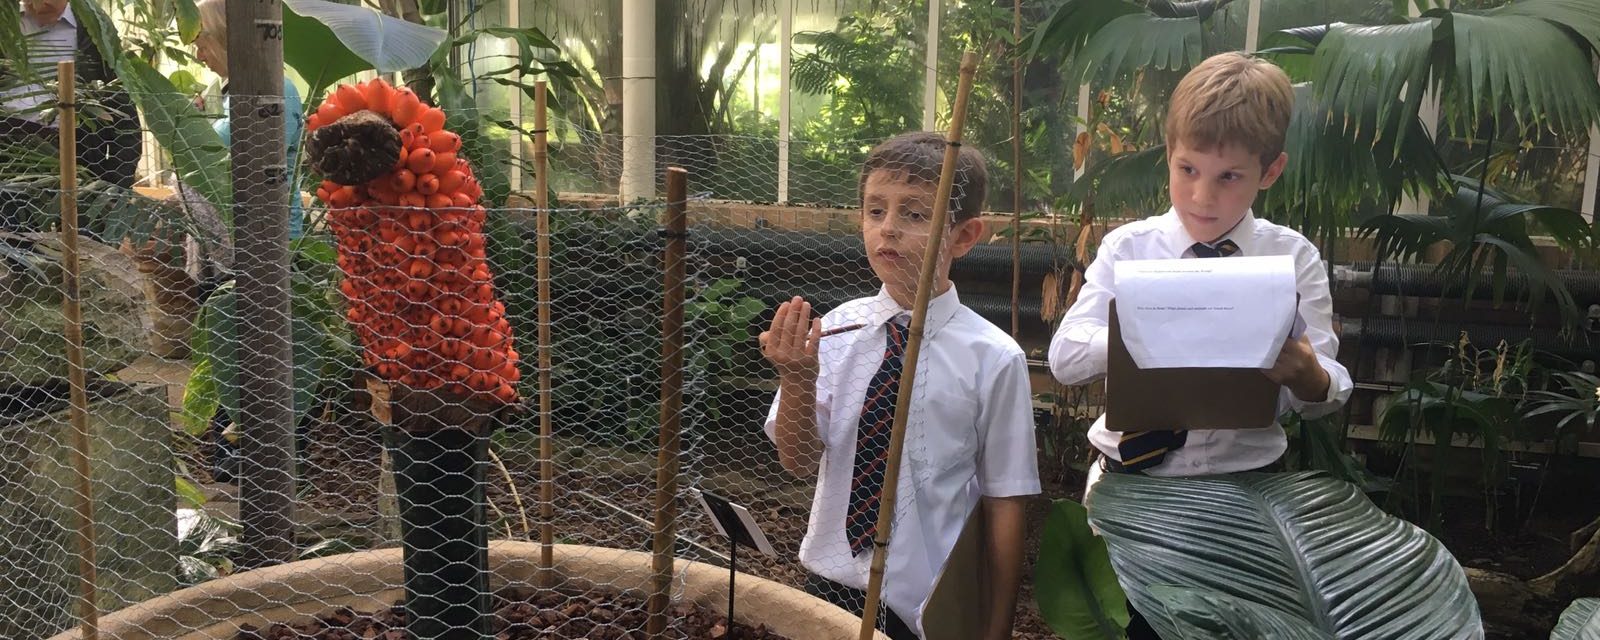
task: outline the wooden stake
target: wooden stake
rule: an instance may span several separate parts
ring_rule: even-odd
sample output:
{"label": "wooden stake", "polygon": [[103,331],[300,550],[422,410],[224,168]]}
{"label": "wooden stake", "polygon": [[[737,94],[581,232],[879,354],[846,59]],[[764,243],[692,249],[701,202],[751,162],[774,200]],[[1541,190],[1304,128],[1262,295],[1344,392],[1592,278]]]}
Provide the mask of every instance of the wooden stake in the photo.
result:
{"label": "wooden stake", "polygon": [[70,418],[73,428],[72,461],[77,477],[77,518],[79,565],[79,608],[81,635],[84,640],[96,640],[98,636],[98,608],[96,588],[96,539],[90,455],[91,446],[87,418],[87,400],[80,287],[80,269],[78,249],[79,222],[76,195],[77,186],[75,76],[75,62],[63,61],[57,64],[58,87],[61,230],[64,249],[63,262],[65,332],[70,390]]}
{"label": "wooden stake", "polygon": [[648,605],[647,633],[652,640],[664,638],[667,627],[667,614],[673,570],[673,550],[679,456],[680,417],[682,406],[685,276],[687,172],[681,168],[671,167],[666,174],[667,202],[664,224],[666,243],[663,254],[664,281],[662,390],[653,547],[653,580]]}
{"label": "wooden stake", "polygon": [[1011,332],[1013,339],[1020,339],[1020,311],[1019,306],[1021,281],[1020,264],[1020,244],[1023,184],[1022,155],[1023,141],[1020,120],[1021,105],[1023,97],[1021,42],[1021,0],[1014,0],[1013,29],[1014,44],[1012,48],[1013,66],[1012,141],[1014,179],[1012,239],[1012,253]]}
{"label": "wooden stake", "polygon": [[550,251],[549,205],[548,196],[547,85],[545,81],[538,81],[535,88],[535,199],[538,208],[537,221],[538,333],[541,485],[540,483],[541,554],[538,584],[543,587],[553,586],[553,453],[551,403],[551,302],[549,265]]}
{"label": "wooden stake", "polygon": [[977,63],[977,55],[969,50],[963,54],[960,70],[960,78],[949,131],[941,176],[933,209],[932,231],[923,259],[904,360],[881,497],[868,585],[859,636],[859,640],[872,640],[880,601],[887,551],[897,500],[898,479],[905,431],[912,400],[918,360],[932,287],[948,219],[948,206],[952,190],[969,95]]}

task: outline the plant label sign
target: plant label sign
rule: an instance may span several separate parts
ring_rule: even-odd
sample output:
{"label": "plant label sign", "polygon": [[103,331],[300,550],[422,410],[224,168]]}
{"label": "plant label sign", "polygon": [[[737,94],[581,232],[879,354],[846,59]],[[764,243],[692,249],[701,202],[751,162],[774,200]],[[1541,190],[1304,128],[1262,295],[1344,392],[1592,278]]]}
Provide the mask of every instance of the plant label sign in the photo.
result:
{"label": "plant label sign", "polygon": [[738,545],[757,550],[771,557],[777,557],[777,553],[771,545],[751,514],[745,507],[708,491],[697,489],[691,489],[714,524],[719,534]]}

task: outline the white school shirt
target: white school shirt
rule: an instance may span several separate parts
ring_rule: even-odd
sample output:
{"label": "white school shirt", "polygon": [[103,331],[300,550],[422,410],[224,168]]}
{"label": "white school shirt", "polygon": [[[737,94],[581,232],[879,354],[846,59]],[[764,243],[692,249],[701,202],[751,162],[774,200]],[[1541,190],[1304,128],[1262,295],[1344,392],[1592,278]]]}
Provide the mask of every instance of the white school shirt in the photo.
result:
{"label": "white school shirt", "polygon": [[[1050,344],[1049,359],[1054,378],[1066,385],[1083,384],[1103,376],[1106,371],[1108,302],[1115,297],[1114,264],[1117,260],[1195,258],[1191,246],[1196,242],[1183,227],[1175,211],[1169,210],[1166,214],[1126,224],[1107,234],[1087,271],[1080,295],[1061,323]],[[1223,238],[1236,242],[1243,256],[1288,255],[1294,257],[1300,301],[1299,312],[1306,322],[1306,334],[1330,381],[1327,397],[1318,402],[1304,402],[1286,388],[1280,391],[1279,413],[1290,407],[1309,419],[1332,413],[1349,398],[1353,385],[1347,369],[1337,361],[1338,339],[1332,328],[1332,301],[1325,270],[1317,248],[1299,232],[1255,217],[1248,211],[1239,224]],[[1189,431],[1185,445],[1167,453],[1161,463],[1144,471],[1153,476],[1192,476],[1243,471],[1270,464],[1283,454],[1288,444],[1283,430],[1276,421],[1267,425],[1244,425],[1257,428]],[[1103,414],[1090,429],[1089,441],[1108,458],[1119,460],[1118,445],[1122,433],[1107,430]],[[1099,479],[1099,465],[1091,465],[1089,487]]]}
{"label": "white school shirt", "polygon": [[[1002,497],[1040,494],[1029,378],[1024,353],[1011,337],[959,302],[954,286],[929,302],[903,451],[895,519],[889,545],[883,589],[884,602],[915,630],[921,630],[922,607],[971,510],[977,508],[980,496]],[[853,473],[858,423],[868,384],[882,363],[887,345],[887,323],[898,316],[908,326],[910,315],[882,289],[878,295],[845,303],[823,317],[823,330],[861,323],[864,328],[824,338],[819,348],[817,424],[824,447],[808,528],[800,549],[800,561],[809,571],[844,585],[863,589],[867,586],[872,550],[853,557],[844,530]],[[780,397],[774,399],[764,430],[775,442],[775,426]]]}
{"label": "white school shirt", "polygon": [[[69,5],[55,23],[47,25],[39,25],[30,14],[23,13],[21,21],[23,35],[31,36],[26,42],[29,47],[29,62],[44,78],[53,78],[56,73],[55,63],[74,59],[77,45],[76,20]],[[35,84],[6,90],[0,97],[4,101],[3,106],[6,111],[19,112],[34,108],[56,97],[54,91],[46,91],[42,85]],[[44,116],[40,111],[18,116],[29,120],[38,121]]]}

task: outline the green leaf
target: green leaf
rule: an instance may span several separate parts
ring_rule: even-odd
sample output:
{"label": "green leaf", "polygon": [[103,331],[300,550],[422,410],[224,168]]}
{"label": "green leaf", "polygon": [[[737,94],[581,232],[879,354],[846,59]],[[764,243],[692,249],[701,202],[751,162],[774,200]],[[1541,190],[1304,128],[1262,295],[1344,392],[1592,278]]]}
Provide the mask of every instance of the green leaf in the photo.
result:
{"label": "green leaf", "polygon": [[237,295],[234,281],[229,281],[213,292],[202,306],[198,315],[191,345],[192,359],[195,363],[210,362],[209,373],[215,380],[216,396],[219,407],[228,412],[230,419],[237,421],[238,401],[237,373],[240,349],[237,337]]}
{"label": "green leaf", "polygon": [[759,299],[747,297],[732,305],[729,310],[729,320],[735,327],[744,328],[763,312],[767,307],[766,303]]}
{"label": "green leaf", "polygon": [[1148,69],[1183,72],[1198,64],[1204,58],[1201,44],[1202,22],[1198,17],[1166,18],[1141,13],[1117,17],[1096,32],[1073,58],[1065,78],[1068,83],[1088,83],[1094,86],[1112,85],[1131,78],[1139,71]]}
{"label": "green leaf", "polygon": [[1584,133],[1600,111],[1600,88],[1587,51],[1560,26],[1537,17],[1501,12],[1485,16],[1458,12],[1452,18],[1455,77],[1450,90],[1451,99],[1465,107],[1454,111],[1468,130],[1486,116],[1500,126],[1504,112],[1509,110],[1518,126],[1547,125],[1562,133]]}
{"label": "green leaf", "polygon": [[198,36],[202,27],[200,14],[195,0],[173,0],[175,8],[180,39],[183,43],[192,43]]}
{"label": "green leaf", "polygon": [[1033,43],[1027,55],[1033,58],[1039,57],[1042,50],[1048,56],[1057,56],[1062,60],[1068,60],[1074,57],[1090,38],[1112,21],[1122,16],[1142,14],[1143,10],[1139,5],[1121,0],[1069,0],[1058,7],[1032,34]]}
{"label": "green leaf", "polygon": [[[1349,121],[1349,128],[1359,135],[1393,128],[1395,123],[1405,123],[1417,118],[1423,88],[1440,80],[1429,75],[1435,32],[1439,18],[1424,18],[1402,24],[1371,26],[1339,24],[1331,26],[1315,53],[1313,72],[1318,98],[1333,107],[1334,118]],[[1367,104],[1377,105],[1373,120],[1357,119],[1350,123],[1352,116],[1364,116]],[[1397,105],[1394,98],[1403,95],[1405,99]]]}
{"label": "green leaf", "polygon": [[729,278],[721,278],[714,282],[703,290],[695,297],[697,301],[709,302],[713,302],[717,301],[736,290],[740,284],[739,279]]}
{"label": "green leaf", "polygon": [[0,2],[0,58],[14,62],[16,71],[25,78],[33,74],[33,65],[29,63],[27,40],[22,32],[20,3]]}
{"label": "green leaf", "polygon": [[291,242],[291,254],[301,258],[313,261],[318,264],[327,265],[337,264],[337,252],[329,242],[322,238],[310,236],[304,236]]}
{"label": "green leaf", "polygon": [[314,322],[302,313],[295,313],[291,321],[293,364],[293,406],[296,422],[312,410],[323,381],[323,372],[327,370],[330,357],[327,347],[328,337],[322,326]]}
{"label": "green leaf", "polygon": [[1041,616],[1059,636],[1075,640],[1097,638],[1112,640],[1125,637],[1123,632],[1129,621],[1126,599],[1110,561],[1105,542],[1090,529],[1085,507],[1073,500],[1056,500],[1043,528],[1035,573],[1035,595]]}
{"label": "green leaf", "polygon": [[175,476],[175,486],[177,494],[196,509],[202,508],[207,501],[206,495],[193,482],[186,478],[181,476]]}
{"label": "green leaf", "polygon": [[204,434],[217,410],[220,400],[218,384],[213,371],[213,361],[209,358],[203,358],[194,363],[183,392],[181,417],[186,433],[192,436],[198,437]]}
{"label": "green leaf", "polygon": [[1163,602],[1149,591],[1154,584],[1186,587],[1237,598],[1308,622],[1310,627],[1337,638],[1441,638],[1482,637],[1483,631],[1478,608],[1460,565],[1439,542],[1417,527],[1382,512],[1354,486],[1319,473],[1245,474],[1172,478],[1107,473],[1089,494],[1088,505],[1090,520],[1107,542],[1112,563],[1129,598],[1163,638],[1183,637]]}
{"label": "green leaf", "polygon": [[1600,598],[1581,598],[1576,600],[1563,611],[1551,636],[1551,640],[1600,640]]}
{"label": "green leaf", "polygon": [[142,60],[133,56],[122,56],[119,65],[119,73],[131,89],[130,93],[138,105],[151,135],[171,154],[179,178],[206,199],[231,224],[231,186],[229,170],[229,154],[220,137],[211,126],[210,119],[202,113],[158,71]]}
{"label": "green leaf", "polygon": [[320,95],[328,86],[350,75],[367,70],[389,73],[425,66],[447,37],[446,31],[391,17],[369,7],[316,0],[284,0],[284,61],[310,83],[310,95]]}
{"label": "green leaf", "polygon": [[1600,4],[1587,0],[1521,0],[1509,3],[1484,13],[1489,16],[1528,16],[1542,19],[1575,33],[1584,39],[1591,50],[1600,50]]}
{"label": "green leaf", "polygon": [[1171,586],[1157,585],[1150,588],[1151,595],[1162,603],[1178,628],[1177,640],[1231,640],[1249,638],[1270,638],[1274,640],[1334,640],[1334,636],[1316,629],[1303,619],[1241,599],[1217,593]]}

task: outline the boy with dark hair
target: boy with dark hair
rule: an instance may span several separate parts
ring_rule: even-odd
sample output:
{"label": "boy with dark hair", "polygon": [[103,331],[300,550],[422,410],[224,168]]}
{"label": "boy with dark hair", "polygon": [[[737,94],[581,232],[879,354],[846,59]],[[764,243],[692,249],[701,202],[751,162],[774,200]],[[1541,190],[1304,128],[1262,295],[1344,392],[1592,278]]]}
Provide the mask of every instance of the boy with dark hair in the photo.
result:
{"label": "boy with dark hair", "polygon": [[[760,342],[764,356],[776,367],[781,385],[765,427],[786,470],[801,478],[816,478],[816,492],[800,559],[810,573],[808,591],[857,614],[862,612],[892,424],[921,265],[932,230],[932,212],[947,141],[935,133],[909,133],[885,141],[870,152],[861,172],[862,230],[868,260],[882,287],[877,295],[847,302],[820,318],[812,318],[811,305],[799,296],[782,304]],[[882,598],[887,609],[878,626],[896,640],[922,637],[923,606],[972,509],[981,509],[985,521],[986,599],[986,640],[1010,639],[1023,555],[1026,496],[1039,493],[1030,386],[1024,353],[1011,337],[960,303],[948,276],[951,261],[968,253],[984,234],[980,214],[987,178],[982,155],[968,146],[959,152],[944,241],[938,257],[908,419]],[[852,325],[860,328],[826,337],[823,332]]]}

